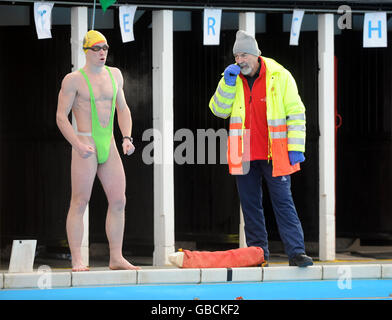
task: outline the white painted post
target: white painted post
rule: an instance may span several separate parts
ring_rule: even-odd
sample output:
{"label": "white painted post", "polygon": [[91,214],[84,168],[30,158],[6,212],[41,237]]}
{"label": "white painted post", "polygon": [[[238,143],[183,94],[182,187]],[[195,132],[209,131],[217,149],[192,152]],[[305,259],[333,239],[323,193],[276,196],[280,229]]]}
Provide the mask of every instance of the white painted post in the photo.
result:
{"label": "white painted post", "polygon": [[159,11],[153,11],[152,20],[152,42],[153,65],[153,127],[159,133],[154,138],[154,244],[153,265],[158,266],[170,264],[168,255],[174,252],[174,171],[173,157],[174,155],[173,146],[173,34],[173,12],[170,10],[161,10]]}
{"label": "white painted post", "polygon": [[[72,70],[73,71],[77,70],[85,65],[85,55],[82,49],[83,45],[83,39],[88,30],[88,11],[87,7],[71,7],[71,48]],[[81,248],[83,262],[87,267],[89,264],[89,240],[88,242],[89,234],[89,210],[88,205],[83,217],[84,231]],[[75,130],[77,130],[76,121],[72,112],[72,124]]]}
{"label": "white painted post", "polygon": [[[254,37],[255,37],[255,13],[253,12],[242,12],[244,13],[239,13],[239,29],[244,31],[250,35]],[[242,209],[241,204],[240,207],[240,215],[239,236],[239,247],[243,248],[247,247],[245,234],[244,229],[244,221]]]}
{"label": "white painted post", "polygon": [[256,28],[255,21],[255,12],[242,12],[240,13],[239,14],[239,29],[244,31],[250,35],[254,37],[255,37],[255,26]]}
{"label": "white painted post", "polygon": [[319,71],[319,118],[320,132],[319,155],[319,179],[320,183],[319,218],[319,259],[322,261],[335,260],[335,142],[334,81],[334,18],[333,14],[320,14],[318,18],[318,39]]}

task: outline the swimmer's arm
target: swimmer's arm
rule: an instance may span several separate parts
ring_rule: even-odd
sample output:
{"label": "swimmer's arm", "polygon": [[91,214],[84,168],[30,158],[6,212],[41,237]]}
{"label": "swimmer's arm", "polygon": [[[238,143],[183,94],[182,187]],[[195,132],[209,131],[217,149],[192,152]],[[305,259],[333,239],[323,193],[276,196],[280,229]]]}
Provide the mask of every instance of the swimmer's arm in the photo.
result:
{"label": "swimmer's arm", "polygon": [[114,70],[118,85],[118,89],[116,103],[117,116],[119,127],[121,131],[123,137],[126,136],[132,137],[132,118],[131,113],[126,101],[123,89],[123,78],[120,70],[114,67]]}
{"label": "swimmer's arm", "polygon": [[77,81],[74,80],[74,75],[69,74],[63,79],[61,88],[58,97],[58,103],[56,115],[56,122],[58,127],[63,135],[66,139],[74,148],[78,149],[80,145],[80,142],[76,135],[72,126],[69,120],[68,116],[72,108],[75,98],[77,90],[76,85]]}

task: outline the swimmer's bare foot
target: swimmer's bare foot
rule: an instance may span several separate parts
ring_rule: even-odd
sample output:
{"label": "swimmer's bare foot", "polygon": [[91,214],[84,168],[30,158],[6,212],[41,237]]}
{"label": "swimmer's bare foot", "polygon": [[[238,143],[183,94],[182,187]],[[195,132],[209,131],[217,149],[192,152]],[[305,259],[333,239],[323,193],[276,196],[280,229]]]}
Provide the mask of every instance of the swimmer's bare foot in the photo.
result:
{"label": "swimmer's bare foot", "polygon": [[123,257],[117,260],[113,259],[110,260],[109,267],[112,270],[139,270],[142,268],[133,265],[126,260],[127,259],[123,258]]}
{"label": "swimmer's bare foot", "polygon": [[72,272],[76,272],[89,271],[89,267],[85,266],[85,265],[81,263],[79,264],[74,264],[72,268]]}

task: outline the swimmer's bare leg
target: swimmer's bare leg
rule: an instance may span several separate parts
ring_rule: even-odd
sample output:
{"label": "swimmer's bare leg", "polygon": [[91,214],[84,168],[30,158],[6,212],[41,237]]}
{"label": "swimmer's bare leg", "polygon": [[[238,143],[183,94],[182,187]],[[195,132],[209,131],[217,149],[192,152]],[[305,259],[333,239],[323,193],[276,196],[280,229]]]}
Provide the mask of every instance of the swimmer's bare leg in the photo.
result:
{"label": "swimmer's bare leg", "polygon": [[88,271],[89,269],[82,260],[81,249],[84,228],[83,223],[83,217],[86,207],[89,202],[98,164],[94,155],[84,159],[74,150],[72,150],[71,175],[72,194],[71,201],[66,223],[67,236],[72,258],[72,271]]}
{"label": "swimmer's bare leg", "polygon": [[108,208],[106,220],[106,232],[109,243],[110,255],[109,268],[113,270],[139,270],[140,268],[133,265],[124,258],[122,254],[122,250],[125,220],[125,202],[126,204],[125,190],[126,184],[125,179],[125,175],[122,162],[113,140],[112,140],[110,153],[108,159],[105,163],[98,165],[97,174],[101,182],[108,201]]}

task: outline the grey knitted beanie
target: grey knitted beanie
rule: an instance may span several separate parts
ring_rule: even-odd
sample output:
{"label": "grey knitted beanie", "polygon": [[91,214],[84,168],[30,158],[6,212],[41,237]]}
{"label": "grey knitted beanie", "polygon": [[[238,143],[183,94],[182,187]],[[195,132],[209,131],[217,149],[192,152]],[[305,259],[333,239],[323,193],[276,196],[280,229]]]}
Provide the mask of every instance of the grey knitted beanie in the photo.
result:
{"label": "grey knitted beanie", "polygon": [[236,40],[233,47],[233,53],[234,55],[238,53],[246,53],[251,54],[256,56],[260,56],[261,52],[258,47],[258,45],[255,39],[251,36],[241,30],[238,30],[236,34]]}

